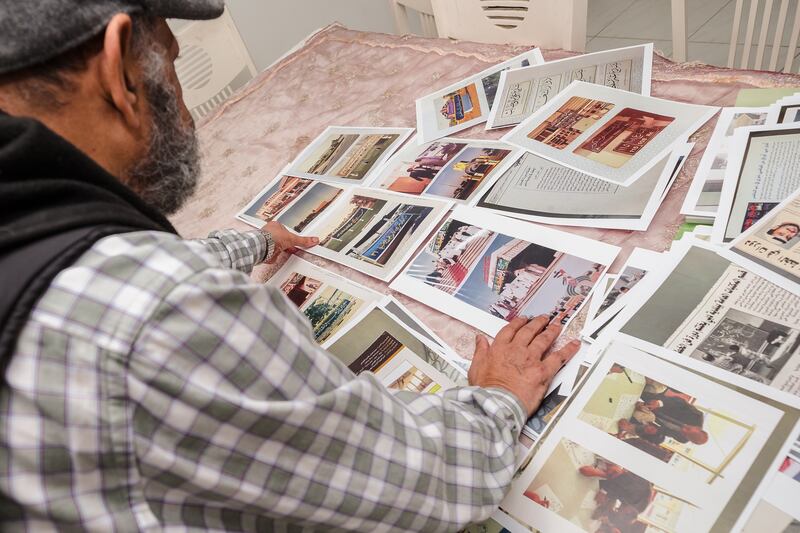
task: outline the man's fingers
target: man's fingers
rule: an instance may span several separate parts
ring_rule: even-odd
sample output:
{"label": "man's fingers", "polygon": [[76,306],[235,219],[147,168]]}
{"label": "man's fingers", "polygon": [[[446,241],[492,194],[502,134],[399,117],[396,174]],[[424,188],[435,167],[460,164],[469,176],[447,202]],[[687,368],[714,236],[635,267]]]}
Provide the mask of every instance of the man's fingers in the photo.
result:
{"label": "man's fingers", "polygon": [[549,376],[553,377],[579,350],[581,346],[581,342],[578,340],[573,340],[560,349],[547,355],[543,360],[543,364]]}
{"label": "man's fingers", "polygon": [[560,324],[551,323],[547,328],[534,338],[529,345],[529,349],[537,358],[541,359],[550,348],[561,332],[562,328]]}
{"label": "man's fingers", "polygon": [[495,338],[497,342],[502,342],[506,343],[511,342],[518,330],[528,322],[527,318],[523,317],[516,317],[501,329]]}
{"label": "man's fingers", "polygon": [[533,339],[535,337],[542,332],[549,322],[549,315],[540,315],[528,321],[528,322],[516,332],[512,342],[516,343],[522,346],[527,346]]}
{"label": "man's fingers", "polygon": [[319,242],[319,238],[315,237],[300,237],[298,236],[293,239],[292,246],[300,248],[310,248],[317,245]]}

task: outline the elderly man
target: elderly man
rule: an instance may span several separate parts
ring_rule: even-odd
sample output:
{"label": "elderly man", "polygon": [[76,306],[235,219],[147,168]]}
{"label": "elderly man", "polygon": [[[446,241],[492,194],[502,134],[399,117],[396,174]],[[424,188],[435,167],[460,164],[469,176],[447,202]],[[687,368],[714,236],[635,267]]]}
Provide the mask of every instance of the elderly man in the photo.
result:
{"label": "elderly man", "polygon": [[247,275],[255,264],[316,242],[296,237],[276,223],[259,232],[220,231],[201,241],[181,240],[166,218],[192,194],[198,174],[197,144],[172,63],[179,50],[164,18],[208,19],[222,14],[222,0],[1,0],[0,5],[0,337],[0,517],[3,531],[274,530],[323,529],[445,531],[488,517],[508,488],[515,466],[514,445],[524,421],[536,409],[553,375],[577,348],[574,342],[559,351],[548,351],[560,330],[542,318],[513,320],[491,344],[480,336],[469,376],[471,386],[436,395],[391,393],[369,373],[356,376],[314,344],[308,323],[279,291],[251,282]]}

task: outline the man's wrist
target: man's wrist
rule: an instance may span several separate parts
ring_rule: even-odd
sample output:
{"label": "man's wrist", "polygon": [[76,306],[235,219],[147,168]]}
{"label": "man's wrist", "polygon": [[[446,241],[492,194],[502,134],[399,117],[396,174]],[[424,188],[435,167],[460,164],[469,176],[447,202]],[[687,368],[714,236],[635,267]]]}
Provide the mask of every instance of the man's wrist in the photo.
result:
{"label": "man's wrist", "polygon": [[519,434],[527,421],[527,411],[523,402],[519,399],[517,395],[505,388],[493,386],[485,389],[512,411],[516,424],[516,433]]}

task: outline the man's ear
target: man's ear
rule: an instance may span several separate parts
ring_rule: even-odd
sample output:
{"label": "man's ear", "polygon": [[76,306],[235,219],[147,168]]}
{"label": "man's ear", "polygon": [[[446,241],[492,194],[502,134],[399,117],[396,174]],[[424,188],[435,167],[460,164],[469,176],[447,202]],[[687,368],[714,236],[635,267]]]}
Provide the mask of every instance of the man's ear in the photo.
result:
{"label": "man's ear", "polygon": [[118,112],[129,127],[136,130],[140,129],[142,125],[141,87],[139,81],[140,73],[136,67],[136,63],[132,49],[133,22],[129,14],[117,14],[111,20],[106,28],[100,67],[102,86],[110,105]]}

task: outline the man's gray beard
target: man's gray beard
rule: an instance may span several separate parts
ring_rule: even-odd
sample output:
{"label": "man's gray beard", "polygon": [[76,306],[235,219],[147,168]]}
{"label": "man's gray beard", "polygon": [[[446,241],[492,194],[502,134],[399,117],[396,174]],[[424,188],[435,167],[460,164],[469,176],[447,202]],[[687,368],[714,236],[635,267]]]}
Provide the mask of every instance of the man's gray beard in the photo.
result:
{"label": "man's gray beard", "polygon": [[151,44],[143,51],[144,89],[150,104],[153,119],[150,142],[146,155],[130,172],[131,182],[142,199],[165,215],[169,215],[178,211],[195,192],[200,172],[200,161],[197,137],[193,125],[184,125],[181,119],[181,104],[168,79],[163,50],[159,51],[156,45]]}

